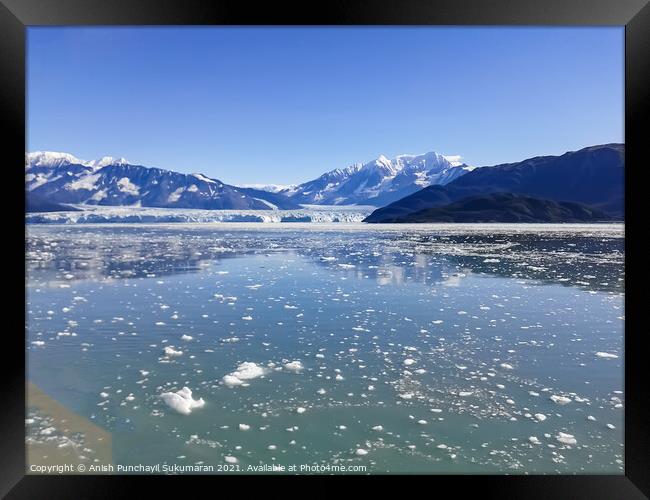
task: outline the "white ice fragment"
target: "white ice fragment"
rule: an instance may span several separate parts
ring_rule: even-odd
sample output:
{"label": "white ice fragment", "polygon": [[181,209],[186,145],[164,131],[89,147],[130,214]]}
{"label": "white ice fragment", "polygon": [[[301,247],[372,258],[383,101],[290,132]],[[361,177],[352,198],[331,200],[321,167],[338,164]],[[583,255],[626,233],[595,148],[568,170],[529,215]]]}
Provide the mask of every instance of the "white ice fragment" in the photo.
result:
{"label": "white ice fragment", "polygon": [[183,352],[179,350],[175,350],[172,346],[168,346],[164,348],[164,353],[166,357],[176,357],[180,356],[184,353]]}
{"label": "white ice fragment", "polygon": [[560,405],[565,405],[571,402],[571,399],[567,397],[563,396],[555,395],[551,395],[550,398],[552,401]]}
{"label": "white ice fragment", "polygon": [[289,371],[296,373],[297,373],[304,369],[304,367],[300,361],[296,360],[284,364],[284,368]]}
{"label": "white ice fragment", "polygon": [[204,399],[194,400],[192,397],[192,392],[188,387],[183,387],[182,389],[176,392],[166,392],[161,394],[160,396],[167,405],[178,412],[185,415],[189,415],[194,408],[202,408],[205,404]]}
{"label": "white ice fragment", "polygon": [[239,386],[245,384],[247,380],[251,380],[262,376],[266,374],[266,370],[262,367],[253,362],[243,362],[238,366],[236,370],[231,373],[224,376],[222,380],[226,386],[231,387]]}
{"label": "white ice fragment", "polygon": [[557,441],[563,444],[570,445],[576,445],[577,441],[573,435],[564,433],[560,431],[556,437]]}

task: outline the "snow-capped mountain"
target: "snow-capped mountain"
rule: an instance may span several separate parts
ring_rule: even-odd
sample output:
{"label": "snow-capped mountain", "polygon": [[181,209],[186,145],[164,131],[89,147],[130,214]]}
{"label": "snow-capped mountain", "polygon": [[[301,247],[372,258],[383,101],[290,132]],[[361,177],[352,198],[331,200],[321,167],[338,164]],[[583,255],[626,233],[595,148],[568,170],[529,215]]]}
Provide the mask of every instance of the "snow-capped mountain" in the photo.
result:
{"label": "snow-capped mountain", "polygon": [[41,199],[53,203],[119,206],[131,206],[181,208],[267,210],[276,208],[293,209],[299,206],[284,196],[248,188],[238,188],[200,174],[186,174],[132,164],[122,158],[105,157],[95,161],[83,161],[67,153],[45,152],[34,152],[26,155],[26,185],[29,199]]}
{"label": "snow-capped mountain", "polygon": [[29,199],[28,207],[53,206],[60,204],[205,209],[275,210],[293,210],[305,205],[361,205],[384,206],[428,186],[436,184],[443,185],[459,177],[472,168],[460,162],[460,157],[447,157],[433,152],[420,155],[402,155],[390,160],[382,155],[373,161],[330,171],[313,180],[299,185],[257,184],[237,187],[200,174],[186,174],[134,164],[123,158],[106,157],[88,162],[67,153],[38,151],[26,155],[26,185]]}
{"label": "snow-capped mountain", "polygon": [[473,169],[461,162],[459,156],[444,156],[433,152],[417,155],[401,155],[391,160],[382,155],[376,159],[365,164],[355,164],[343,169],[332,170],[315,179],[279,192],[302,204],[343,205],[358,204],[382,206],[402,198],[425,187],[437,184],[444,185]]}

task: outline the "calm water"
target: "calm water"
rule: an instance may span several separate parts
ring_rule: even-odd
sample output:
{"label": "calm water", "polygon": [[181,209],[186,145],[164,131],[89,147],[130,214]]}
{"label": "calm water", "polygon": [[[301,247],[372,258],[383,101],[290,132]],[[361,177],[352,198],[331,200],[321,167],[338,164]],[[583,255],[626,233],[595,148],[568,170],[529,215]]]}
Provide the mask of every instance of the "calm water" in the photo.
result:
{"label": "calm water", "polygon": [[[469,226],[393,227],[241,224],[179,225],[28,226],[27,251],[28,279],[28,377],[46,393],[112,433],[114,463],[223,464],[226,456],[242,468],[252,464],[365,464],[369,472],[466,473],[623,473],[623,394],[624,262],[622,226],[497,226],[480,229]],[[206,404],[186,415],[172,409],[160,395],[186,386]],[[251,379],[236,370],[244,362],[252,364]]]}

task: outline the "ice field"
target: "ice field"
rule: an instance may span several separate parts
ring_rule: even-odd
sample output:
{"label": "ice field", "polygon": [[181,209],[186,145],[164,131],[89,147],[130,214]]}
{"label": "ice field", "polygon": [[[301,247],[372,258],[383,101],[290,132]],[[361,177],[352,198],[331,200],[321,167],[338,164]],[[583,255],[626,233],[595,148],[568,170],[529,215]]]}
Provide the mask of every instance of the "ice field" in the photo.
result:
{"label": "ice field", "polygon": [[[28,225],[27,234],[28,379],[53,398],[111,433],[114,463],[225,464],[366,464],[368,473],[623,473],[624,247],[623,225],[368,225],[342,222],[330,224],[178,224]],[[43,415],[32,414],[27,423],[28,440],[64,439]],[[78,446],[83,459],[93,463],[93,451],[79,439],[61,446]]]}

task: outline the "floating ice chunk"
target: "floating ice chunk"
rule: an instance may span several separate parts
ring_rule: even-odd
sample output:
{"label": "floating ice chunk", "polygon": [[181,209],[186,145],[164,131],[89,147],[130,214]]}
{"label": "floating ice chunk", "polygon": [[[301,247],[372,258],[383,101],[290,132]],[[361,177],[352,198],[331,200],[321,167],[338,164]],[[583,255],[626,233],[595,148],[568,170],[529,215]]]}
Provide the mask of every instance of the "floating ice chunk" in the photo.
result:
{"label": "floating ice chunk", "polygon": [[438,447],[436,448],[442,449],[446,449],[449,447],[445,444],[440,444],[436,446]]}
{"label": "floating ice chunk", "polygon": [[605,425],[607,426],[606,427],[613,430],[614,429],[616,428],[613,424],[609,423]]}
{"label": "floating ice chunk", "polygon": [[304,367],[300,361],[296,360],[284,364],[284,368],[289,371],[291,371],[295,373],[299,372],[304,369]]}
{"label": "floating ice chunk", "polygon": [[101,392],[100,395],[100,397],[104,398],[108,398],[109,396],[109,394],[105,392]]}
{"label": "floating ice chunk", "polygon": [[249,315],[245,316],[244,316],[240,319],[247,321],[251,321],[253,318]]}
{"label": "floating ice chunk", "polygon": [[321,395],[325,394],[326,392],[327,391],[323,388],[321,388],[317,390],[317,393]]}
{"label": "floating ice chunk", "polygon": [[427,425],[428,422],[426,420],[422,419],[420,421],[419,419],[417,423],[421,425]]}
{"label": "floating ice chunk", "polygon": [[224,459],[226,463],[233,464],[237,464],[239,461],[236,457],[232,456],[225,456]]}
{"label": "floating ice chunk", "polygon": [[231,387],[239,386],[244,384],[244,382],[238,378],[232,375],[225,375],[222,379],[224,383],[227,387]]}
{"label": "floating ice chunk", "polygon": [[41,346],[45,345],[45,342],[43,341],[32,341],[31,343],[36,346]]}
{"label": "floating ice chunk", "polygon": [[340,374],[338,374],[335,376],[335,380],[338,381],[342,381],[344,380],[344,376],[343,378]]}
{"label": "floating ice chunk", "polygon": [[461,391],[457,394],[461,397],[465,397],[470,396],[474,393],[470,391]]}
{"label": "floating ice chunk", "polygon": [[612,353],[602,352],[596,352],[595,355],[600,358],[607,359],[614,359],[618,358],[618,355]]}
{"label": "floating ice chunk", "polygon": [[588,417],[587,415],[587,420],[592,421],[596,421],[596,418],[590,415]]}
{"label": "floating ice chunk", "polygon": [[179,350],[175,350],[172,346],[167,346],[164,348],[164,352],[165,356],[170,357],[177,357],[183,355],[183,352]]}
{"label": "floating ice chunk", "polygon": [[239,386],[245,384],[245,381],[254,379],[262,376],[266,374],[266,369],[253,362],[243,362],[238,366],[236,370],[231,373],[224,376],[222,380],[226,386],[231,387]]}
{"label": "floating ice chunk", "polygon": [[205,403],[203,399],[195,400],[192,397],[192,392],[188,387],[183,387],[182,389],[176,392],[166,392],[160,395],[161,399],[170,407],[179,413],[186,415],[189,415],[192,411],[192,409],[204,407]]}
{"label": "floating ice chunk", "polygon": [[250,425],[246,424],[239,424],[239,430],[244,431],[246,431],[250,429]]}
{"label": "floating ice chunk", "polygon": [[540,413],[536,413],[534,416],[537,420],[541,422],[545,421],[547,417],[544,414]]}
{"label": "floating ice chunk", "polygon": [[577,441],[573,435],[564,433],[560,431],[556,437],[557,441],[563,444],[570,445],[576,445]]}
{"label": "floating ice chunk", "polygon": [[567,397],[563,396],[555,395],[551,395],[550,398],[553,401],[558,404],[563,405],[567,404],[571,402],[571,399]]}
{"label": "floating ice chunk", "polygon": [[502,368],[508,370],[513,370],[514,368],[513,366],[507,363],[503,363],[499,366]]}
{"label": "floating ice chunk", "polygon": [[408,358],[404,360],[403,363],[405,366],[410,366],[416,363],[416,361],[415,360],[411,358]]}
{"label": "floating ice chunk", "polygon": [[530,443],[535,444],[541,444],[540,440],[536,437],[534,436],[530,436],[528,439]]}
{"label": "floating ice chunk", "polygon": [[383,431],[383,426],[379,425],[375,425],[377,426],[373,426],[372,429],[374,431],[380,432]]}
{"label": "floating ice chunk", "polygon": [[368,451],[362,448],[358,448],[355,452],[356,455],[359,456],[364,456],[368,454]]}
{"label": "floating ice chunk", "polygon": [[305,412],[306,412],[306,408],[302,407],[298,407],[297,409],[296,407],[296,413],[301,414]]}
{"label": "floating ice chunk", "polygon": [[267,449],[272,451],[277,449],[277,446],[275,445],[269,445],[267,448]]}
{"label": "floating ice chunk", "polygon": [[181,340],[188,341],[194,340],[193,339],[193,337],[185,334],[181,336]]}

